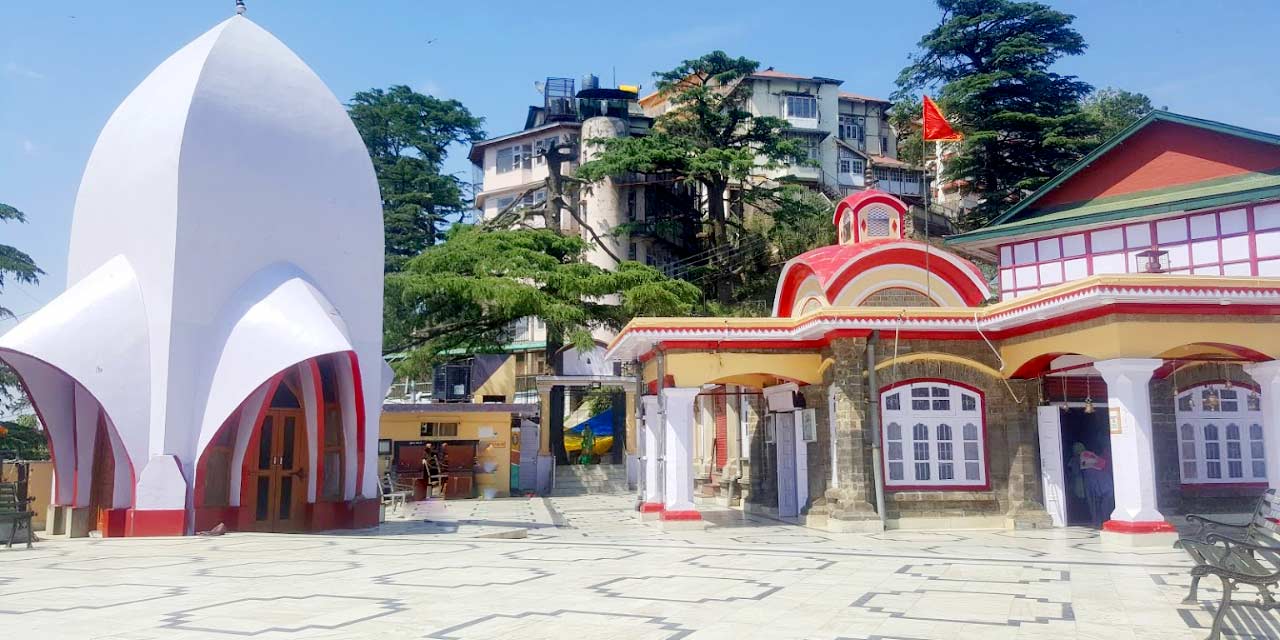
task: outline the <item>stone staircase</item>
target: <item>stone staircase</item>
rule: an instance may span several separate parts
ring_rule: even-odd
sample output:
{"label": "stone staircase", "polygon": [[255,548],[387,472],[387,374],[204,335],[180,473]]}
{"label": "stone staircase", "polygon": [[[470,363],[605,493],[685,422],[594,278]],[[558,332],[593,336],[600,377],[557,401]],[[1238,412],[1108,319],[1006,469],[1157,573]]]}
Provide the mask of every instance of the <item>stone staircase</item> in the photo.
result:
{"label": "stone staircase", "polygon": [[559,496],[593,495],[598,494],[626,494],[630,492],[627,481],[625,466],[621,464],[598,464],[596,465],[558,465],[555,470],[555,483],[552,495]]}

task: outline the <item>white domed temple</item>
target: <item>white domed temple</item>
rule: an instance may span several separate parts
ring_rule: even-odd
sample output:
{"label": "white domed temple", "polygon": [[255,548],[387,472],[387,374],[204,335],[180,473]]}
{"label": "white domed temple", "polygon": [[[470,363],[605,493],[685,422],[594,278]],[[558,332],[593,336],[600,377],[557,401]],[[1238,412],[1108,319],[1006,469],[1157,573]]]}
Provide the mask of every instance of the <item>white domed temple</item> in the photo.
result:
{"label": "white domed temple", "polygon": [[109,118],[89,158],[74,208],[66,292],[0,338],[0,358],[18,373],[47,432],[56,469],[49,531],[80,535],[94,528],[106,535],[179,535],[225,523],[231,529],[275,531],[363,526],[377,522],[375,454],[380,403],[389,381],[381,355],[383,229],[378,187],[366,149],[341,103],[308,66],[274,36],[240,15],[216,26],[160,64]]}

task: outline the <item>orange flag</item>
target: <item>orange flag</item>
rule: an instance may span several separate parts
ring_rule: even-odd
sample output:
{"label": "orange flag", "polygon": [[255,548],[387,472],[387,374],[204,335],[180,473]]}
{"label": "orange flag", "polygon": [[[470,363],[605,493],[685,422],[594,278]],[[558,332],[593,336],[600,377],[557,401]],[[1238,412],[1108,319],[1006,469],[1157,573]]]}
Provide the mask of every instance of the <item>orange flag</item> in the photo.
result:
{"label": "orange flag", "polygon": [[935,103],[926,95],[923,99],[923,141],[958,141],[963,139],[963,135],[955,130],[944,117]]}

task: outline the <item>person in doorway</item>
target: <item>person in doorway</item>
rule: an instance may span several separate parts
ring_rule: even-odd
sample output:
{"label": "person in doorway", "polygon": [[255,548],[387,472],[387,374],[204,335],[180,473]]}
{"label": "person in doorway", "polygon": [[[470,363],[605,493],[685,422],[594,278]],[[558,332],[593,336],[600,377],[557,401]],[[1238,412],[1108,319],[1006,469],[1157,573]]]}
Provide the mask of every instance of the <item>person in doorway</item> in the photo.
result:
{"label": "person in doorway", "polygon": [[1084,480],[1084,488],[1089,510],[1091,524],[1096,527],[1101,527],[1104,521],[1109,516],[1113,490],[1108,459],[1103,455],[1086,449],[1079,453],[1080,467],[1080,472]]}

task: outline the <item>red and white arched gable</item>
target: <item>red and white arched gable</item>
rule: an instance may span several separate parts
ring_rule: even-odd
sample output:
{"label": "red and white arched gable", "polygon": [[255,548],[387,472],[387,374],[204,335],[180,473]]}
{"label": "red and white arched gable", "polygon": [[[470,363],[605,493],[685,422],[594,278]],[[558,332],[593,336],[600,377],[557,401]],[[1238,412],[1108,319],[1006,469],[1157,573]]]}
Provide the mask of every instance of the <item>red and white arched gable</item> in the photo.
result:
{"label": "red and white arched gable", "polygon": [[908,207],[903,201],[888,193],[872,189],[860,192],[845,198],[837,205],[833,220],[838,230],[838,244],[850,244],[887,239],[901,239],[904,235],[904,221],[908,212]]}
{"label": "red and white arched gable", "polygon": [[793,317],[829,308],[849,308],[863,306],[926,306],[959,307],[978,306],[992,295],[977,265],[954,254],[906,237],[908,206],[898,198],[878,190],[868,190],[845,198],[837,205],[833,220],[839,230],[839,244],[813,250],[792,259],[783,268],[775,295],[774,316]]}

